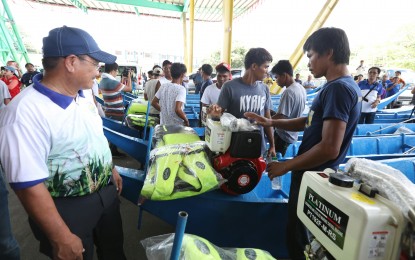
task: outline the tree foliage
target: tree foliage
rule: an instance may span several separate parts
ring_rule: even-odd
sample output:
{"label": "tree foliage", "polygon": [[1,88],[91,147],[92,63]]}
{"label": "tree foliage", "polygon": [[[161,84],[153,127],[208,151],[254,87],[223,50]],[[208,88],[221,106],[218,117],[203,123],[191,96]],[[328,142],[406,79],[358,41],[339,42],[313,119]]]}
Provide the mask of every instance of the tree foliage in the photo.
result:
{"label": "tree foliage", "polygon": [[415,27],[412,25],[407,25],[402,27],[393,33],[393,37],[386,38],[383,42],[376,44],[371,43],[354,49],[354,50],[351,54],[351,64],[353,69],[354,64],[359,64],[359,59],[365,59],[365,65],[394,68],[406,68],[415,70]]}
{"label": "tree foliage", "polygon": [[[231,53],[231,64],[232,68],[243,68],[244,66],[244,57],[246,53],[249,50],[243,46],[238,45],[233,48],[233,49]],[[221,58],[221,50],[217,50],[212,53],[210,57],[203,60],[203,63],[207,63],[212,65],[214,67],[223,61]]]}

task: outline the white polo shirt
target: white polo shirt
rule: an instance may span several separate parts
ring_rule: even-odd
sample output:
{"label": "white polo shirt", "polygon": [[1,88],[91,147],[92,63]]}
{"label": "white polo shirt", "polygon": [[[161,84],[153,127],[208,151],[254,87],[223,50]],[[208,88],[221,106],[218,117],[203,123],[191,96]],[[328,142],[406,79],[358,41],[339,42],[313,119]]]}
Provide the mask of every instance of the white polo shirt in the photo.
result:
{"label": "white polo shirt", "polygon": [[43,74],[38,74],[33,78],[34,84],[26,89],[4,108],[0,112],[0,163],[5,174],[13,189],[22,189],[30,187],[42,182],[45,183],[52,197],[60,197],[81,196],[92,193],[107,185],[112,173],[112,159],[107,140],[103,133],[102,121],[97,112],[93,103],[83,97],[81,90],[76,98],[63,95],[48,89],[39,82],[42,78]]}

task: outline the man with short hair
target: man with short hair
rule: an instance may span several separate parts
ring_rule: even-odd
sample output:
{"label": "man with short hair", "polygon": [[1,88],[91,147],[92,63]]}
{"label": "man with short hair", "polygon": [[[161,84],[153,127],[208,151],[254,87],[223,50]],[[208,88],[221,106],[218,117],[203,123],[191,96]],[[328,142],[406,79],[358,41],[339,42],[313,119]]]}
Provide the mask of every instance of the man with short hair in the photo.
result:
{"label": "man with short hair", "polygon": [[364,64],[364,60],[360,60],[360,64],[359,65],[356,69],[356,73],[357,75],[365,73],[366,69]]}
{"label": "man with short hair", "polygon": [[315,84],[313,80],[311,79],[313,78],[312,75],[308,75],[307,82],[306,80],[303,84],[303,88],[304,87],[307,93],[311,91],[311,90],[315,88]]}
{"label": "man with short hair", "polygon": [[[269,89],[262,81],[265,77],[272,59],[272,55],[264,48],[251,48],[246,54],[244,60],[245,72],[243,76],[226,82],[222,87],[217,103],[209,107],[208,114],[219,117],[225,112],[229,113],[238,118],[245,118],[244,114],[247,112],[252,112],[257,113],[269,119],[271,118],[270,111],[272,104]],[[259,128],[263,137],[262,142],[261,154],[265,154],[266,148],[266,140],[264,135],[264,131],[269,143],[268,156],[275,156],[275,152],[273,132],[273,128],[269,126]]]}
{"label": "man with short hair", "polygon": [[149,70],[147,73],[149,78],[148,77],[149,80],[153,79],[153,70]]}
{"label": "man with short hair", "polygon": [[402,88],[406,86],[406,82],[401,78],[401,71],[395,71],[395,76],[397,79],[397,84],[400,84],[400,88]]}
{"label": "man with short hair", "polygon": [[118,64],[114,62],[115,63],[109,64],[105,63],[105,73],[102,74],[102,78],[100,82],[99,87],[101,90],[105,106],[106,106],[105,112],[105,116],[108,118],[120,121],[123,121],[124,117],[124,109],[122,92],[132,92],[131,70],[128,71],[127,81],[125,85],[116,79],[118,72]]}
{"label": "man with short hair", "polygon": [[213,67],[209,64],[203,64],[201,68],[201,73],[203,81],[201,86],[200,93],[200,97],[202,97],[204,92],[207,87],[213,84],[211,77],[213,71]]}
{"label": "man with short hair", "polygon": [[295,76],[295,82],[300,83],[298,84],[302,84],[302,82],[300,78],[300,74],[298,72]]}
{"label": "man with short hair", "polygon": [[[172,78],[170,69],[171,69],[172,64],[173,63],[168,60],[164,60],[162,64],[163,75],[159,78],[160,84],[163,85],[163,84],[172,82]],[[154,66],[153,69],[154,71]]]}
{"label": "man with short hair", "polygon": [[202,83],[203,83],[201,67],[200,67],[196,73],[193,78],[193,81],[195,85],[195,94],[199,94],[201,89]]}
{"label": "man with short hair", "polygon": [[[286,90],[282,93],[277,112],[271,119],[292,119],[300,117],[304,110],[306,103],[306,92],[303,86],[293,79],[293,69],[291,63],[287,60],[280,60],[272,69],[271,71],[276,77],[277,84],[282,87],[286,87]],[[298,132],[285,130],[276,128],[274,133],[275,151],[280,153],[284,156],[289,145],[296,142],[298,138]]]}
{"label": "man with short hair", "polygon": [[186,75],[187,69],[185,65],[181,63],[173,63],[169,70],[171,72],[172,82],[168,83],[162,84],[160,88],[155,95],[151,103],[151,105],[157,109],[160,113],[160,125],[180,125],[189,126],[189,122],[183,110],[186,102],[186,89],[182,85],[182,80]]}
{"label": "man with short hair", "polygon": [[[392,81],[387,87],[386,90],[386,98],[392,96],[398,92],[399,92],[400,88],[401,88],[400,79],[399,77],[394,77],[393,76]],[[386,107],[390,108],[394,108],[396,102],[394,100]]]}
{"label": "man with short hair", "polygon": [[291,259],[305,259],[304,253],[305,247],[309,242],[305,226],[297,217],[297,204],[302,178],[305,171],[321,171],[327,168],[337,169],[339,164],[343,162],[350,144],[359,119],[361,107],[361,91],[350,75],[347,67],[349,63],[350,51],[347,35],[343,30],[336,28],[321,28],[313,33],[305,42],[303,49],[309,59],[308,68],[315,78],[326,77],[327,81],[314,99],[308,116],[294,119],[282,119],[272,120],[259,116],[254,113],[246,113],[247,117],[255,120],[258,124],[266,126],[273,126],[277,128],[292,131],[304,131],[303,139],[296,158],[282,162],[273,162],[267,166],[269,179],[283,175],[290,171],[292,172],[288,208],[287,238],[286,242]]}
{"label": "man with short hair", "polygon": [[32,78],[36,75],[40,73],[41,72],[37,71],[32,63],[27,63],[25,66],[27,72],[23,74],[20,81],[25,85],[25,88],[33,83]]}
{"label": "man with short hair", "polygon": [[208,106],[214,104],[216,104],[220,94],[221,89],[224,83],[228,81],[230,76],[230,65],[224,62],[222,62],[215,67],[217,75],[217,82],[210,85],[206,88],[201,99],[202,106]]}
{"label": "man with short hair", "polygon": [[[160,75],[163,73],[161,68],[155,68],[152,72],[153,78],[146,83],[144,90],[144,99],[150,102],[152,101],[155,95],[159,89],[161,85],[159,79]],[[150,107],[149,116],[159,117],[160,112],[155,107],[151,106]]]}
{"label": "man with short hair", "polygon": [[368,79],[362,81],[357,84],[361,90],[363,98],[362,99],[362,110],[358,124],[373,124],[377,110],[377,106],[380,102],[382,93],[382,85],[377,82],[377,78],[380,73],[380,68],[376,67],[371,67],[368,71]]}
{"label": "man with short hair", "polygon": [[123,234],[119,200],[117,192],[121,192],[122,180],[113,165],[110,150],[102,129],[102,121],[90,101],[83,98],[82,88],[91,88],[95,77],[98,73],[99,62],[114,63],[117,56],[101,51],[93,38],[86,32],[80,29],[64,26],[50,31],[47,37],[43,38],[43,59],[44,75],[38,74],[33,79],[33,84],[20,94],[19,98],[13,101],[0,111],[0,165],[12,188],[22,203],[29,216],[29,223],[35,236],[40,242],[40,252],[54,259],[80,259],[93,260],[95,243],[98,259],[126,259],[123,250]]}

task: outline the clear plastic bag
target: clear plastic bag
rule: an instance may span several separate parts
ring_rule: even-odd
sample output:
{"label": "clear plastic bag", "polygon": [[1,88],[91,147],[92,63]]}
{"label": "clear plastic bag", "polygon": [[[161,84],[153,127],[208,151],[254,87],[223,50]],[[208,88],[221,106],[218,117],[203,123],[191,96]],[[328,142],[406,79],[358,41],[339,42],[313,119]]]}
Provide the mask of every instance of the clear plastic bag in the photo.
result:
{"label": "clear plastic bag", "polygon": [[[253,259],[260,260],[274,260],[270,253],[264,250],[251,248],[221,248],[201,237],[189,234],[184,234],[179,260],[216,260],[220,259],[235,260]],[[171,252],[175,234],[167,234],[148,238],[141,241],[142,246],[145,248],[148,260],[170,259]]]}
{"label": "clear plastic bag", "polygon": [[239,119],[234,116],[233,115],[228,113],[225,113],[221,116],[220,121],[222,126],[227,128],[231,131],[233,132],[250,131],[258,130],[259,128],[258,126],[253,124],[248,120],[244,118]]}
{"label": "clear plastic bag", "polygon": [[206,143],[201,141],[185,144],[179,144],[162,146],[151,151],[150,156],[150,163],[141,193],[142,197],[153,200],[170,200],[198,195],[220,187],[226,180],[214,170],[206,153]]}
{"label": "clear plastic bag", "polygon": [[157,125],[154,131],[152,143],[155,148],[166,145],[178,144],[183,143],[190,143],[200,141],[200,139],[196,132],[193,128],[180,125]]}
{"label": "clear plastic bag", "polygon": [[[382,163],[366,159],[356,158],[351,158],[346,164],[345,169],[352,177],[368,184],[372,187],[378,189],[380,195],[396,203],[396,204],[402,211],[405,216],[411,220],[410,216],[415,216],[415,184],[413,183],[400,171]],[[414,225],[415,221],[413,221]]]}

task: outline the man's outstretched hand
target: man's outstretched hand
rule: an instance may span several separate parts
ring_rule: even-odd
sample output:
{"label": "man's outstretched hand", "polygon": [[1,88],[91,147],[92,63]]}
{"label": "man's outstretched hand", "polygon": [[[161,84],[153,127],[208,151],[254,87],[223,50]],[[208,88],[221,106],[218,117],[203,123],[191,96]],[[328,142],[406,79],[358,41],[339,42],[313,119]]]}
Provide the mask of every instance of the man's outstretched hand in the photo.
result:
{"label": "man's outstretched hand", "polygon": [[272,126],[272,120],[265,117],[264,117],[252,112],[247,112],[243,115],[249,120],[254,120],[256,124],[267,127],[268,126]]}

